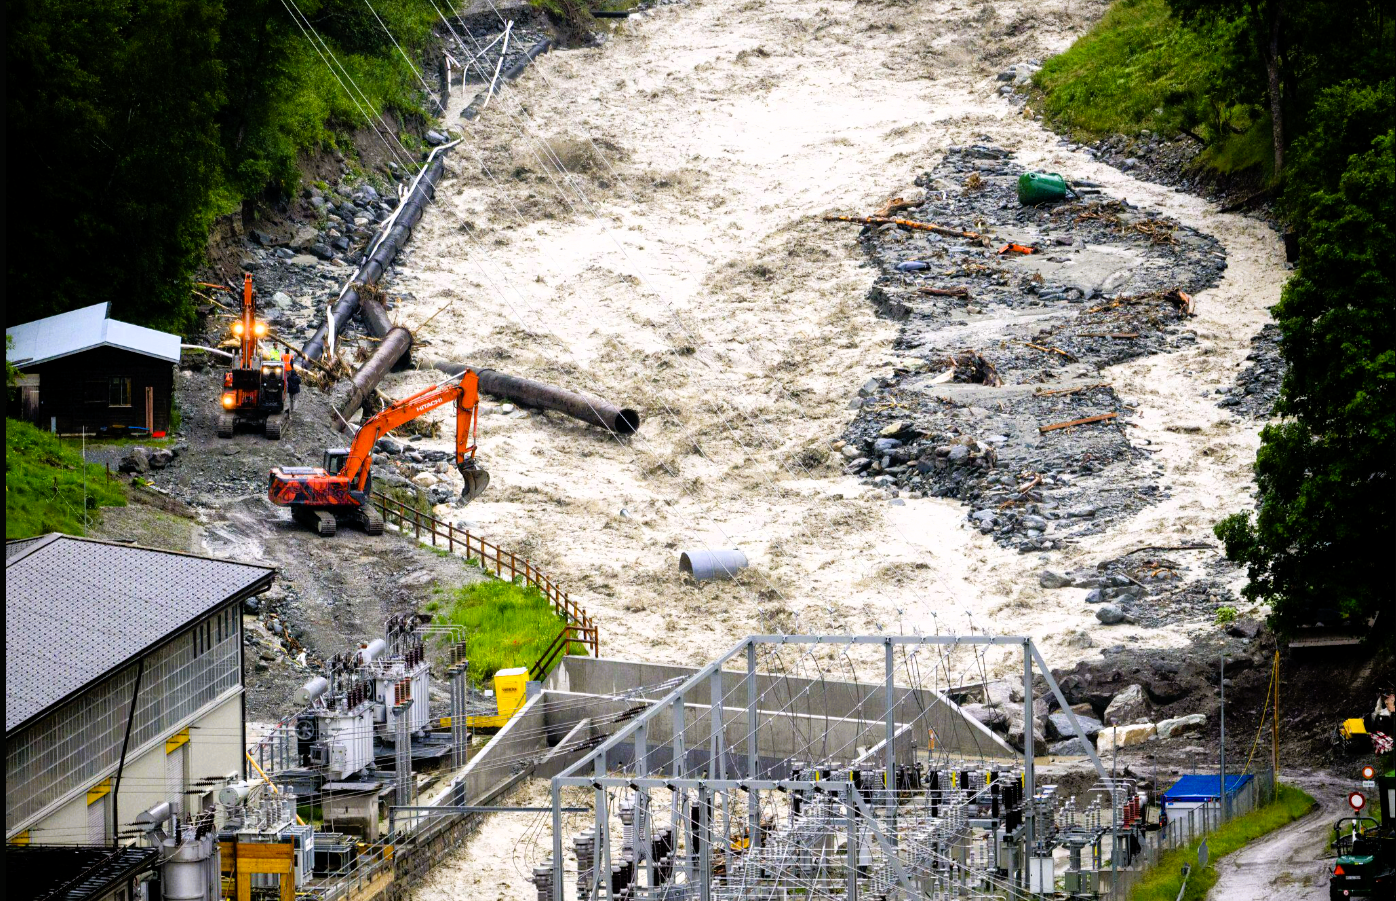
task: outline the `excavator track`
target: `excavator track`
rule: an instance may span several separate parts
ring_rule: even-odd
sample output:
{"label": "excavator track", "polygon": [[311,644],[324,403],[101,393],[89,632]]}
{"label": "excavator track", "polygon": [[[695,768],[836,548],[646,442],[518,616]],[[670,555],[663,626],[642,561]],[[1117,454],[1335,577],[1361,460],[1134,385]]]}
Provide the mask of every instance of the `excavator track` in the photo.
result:
{"label": "excavator track", "polygon": [[302,506],[293,506],[292,511],[293,519],[314,530],[322,537],[329,537],[335,535],[337,530],[337,520],[333,513],[323,510],[318,510]]}
{"label": "excavator track", "polygon": [[271,440],[280,440],[282,432],[282,417],[278,415],[270,415],[266,417],[264,425],[264,431],[265,437]]}
{"label": "excavator track", "polygon": [[377,509],[370,504],[363,507],[360,513],[360,521],[366,534],[373,535],[383,535],[385,525],[383,517]]}
{"label": "excavator track", "polygon": [[314,511],[315,516],[317,521],[316,526],[317,533],[322,537],[329,537],[334,535],[337,530],[337,521],[334,515],[326,511]]}
{"label": "excavator track", "polygon": [[226,439],[233,437],[235,425],[235,417],[230,414],[219,414],[216,430],[217,437]]}

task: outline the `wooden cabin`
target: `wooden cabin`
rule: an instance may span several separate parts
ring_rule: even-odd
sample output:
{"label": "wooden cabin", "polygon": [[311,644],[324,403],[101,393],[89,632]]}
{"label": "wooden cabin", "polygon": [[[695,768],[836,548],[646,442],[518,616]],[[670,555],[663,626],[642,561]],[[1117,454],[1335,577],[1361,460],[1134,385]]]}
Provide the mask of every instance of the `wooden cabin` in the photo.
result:
{"label": "wooden cabin", "polygon": [[14,341],[7,350],[7,359],[22,373],[18,386],[18,407],[6,411],[9,416],[21,416],[46,430],[64,434],[146,433],[161,438],[171,427],[174,371],[180,357],[180,337],[108,318],[109,304],[102,303],[9,328],[5,334]]}

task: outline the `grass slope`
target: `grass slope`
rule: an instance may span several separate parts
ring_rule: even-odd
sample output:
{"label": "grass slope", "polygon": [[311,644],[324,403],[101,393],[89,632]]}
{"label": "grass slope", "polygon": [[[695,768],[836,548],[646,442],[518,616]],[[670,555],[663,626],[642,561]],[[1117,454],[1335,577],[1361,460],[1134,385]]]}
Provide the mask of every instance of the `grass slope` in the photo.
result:
{"label": "grass slope", "polygon": [[495,672],[501,669],[534,665],[565,625],[565,620],[555,612],[547,598],[539,590],[490,577],[482,581],[474,582],[449,592],[444,610],[433,610],[438,601],[428,605],[428,611],[438,612],[439,622],[463,627],[467,630],[470,679],[477,685],[488,687]]}
{"label": "grass slope", "polygon": [[[5,430],[6,452],[6,540],[30,537],[54,531],[78,535],[83,534],[84,477],[81,455],[61,445],[56,437],[28,423],[7,418]],[[86,494],[89,521],[101,506],[125,506],[126,496],[120,483],[107,483],[105,468],[88,464],[86,468]]]}
{"label": "grass slope", "polygon": [[1183,901],[1202,901],[1218,880],[1215,864],[1219,859],[1308,813],[1316,804],[1312,797],[1296,787],[1280,783],[1275,801],[1232,820],[1205,836],[1209,849],[1209,865],[1201,870],[1196,868],[1198,848],[1203,838],[1198,839],[1186,846],[1164,854],[1155,868],[1145,875],[1130,894],[1130,901],[1176,901],[1182,884],[1181,870],[1184,864],[1193,864],[1193,871],[1187,883]]}
{"label": "grass slope", "polygon": [[1064,53],[1046,61],[1034,80],[1046,93],[1046,112],[1064,127],[1094,138],[1113,133],[1135,134],[1145,129],[1171,136],[1184,127],[1187,112],[1202,102],[1209,67],[1204,63],[1206,48],[1200,36],[1182,27],[1172,15],[1165,0],[1122,0],[1112,5],[1100,22]]}
{"label": "grass slope", "polygon": [[1184,27],[1172,14],[1166,0],[1116,0],[1098,24],[1063,53],[1046,61],[1033,80],[1043,94],[1043,108],[1055,127],[1088,142],[1113,134],[1132,136],[1148,131],[1170,139],[1187,131],[1207,141],[1199,163],[1224,174],[1270,165],[1270,120],[1258,109],[1221,102],[1212,93],[1220,78],[1217,68],[1222,51],[1221,38]]}

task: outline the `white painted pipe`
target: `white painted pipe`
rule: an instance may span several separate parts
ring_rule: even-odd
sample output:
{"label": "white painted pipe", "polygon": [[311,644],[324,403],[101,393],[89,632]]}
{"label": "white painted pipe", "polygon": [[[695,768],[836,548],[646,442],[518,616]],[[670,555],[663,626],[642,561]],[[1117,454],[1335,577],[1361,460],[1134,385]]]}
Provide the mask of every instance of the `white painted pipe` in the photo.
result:
{"label": "white painted pipe", "polygon": [[692,575],[695,580],[700,581],[711,579],[727,580],[735,577],[738,571],[748,566],[748,560],[743,552],[736,549],[719,549],[682,552],[680,556],[680,572]]}

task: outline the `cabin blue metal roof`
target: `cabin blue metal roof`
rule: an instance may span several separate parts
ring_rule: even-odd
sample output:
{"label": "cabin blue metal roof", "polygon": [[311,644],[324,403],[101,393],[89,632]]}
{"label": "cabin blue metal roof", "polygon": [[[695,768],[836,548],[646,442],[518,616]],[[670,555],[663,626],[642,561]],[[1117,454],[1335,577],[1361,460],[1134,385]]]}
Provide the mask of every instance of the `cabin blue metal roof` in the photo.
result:
{"label": "cabin blue metal roof", "polygon": [[[1168,802],[1199,802],[1214,801],[1218,799],[1220,779],[1218,775],[1193,774],[1180,777],[1174,785],[1163,793],[1164,800]],[[1242,788],[1254,778],[1252,774],[1228,774],[1226,778],[1226,790],[1229,797],[1236,795]]]}
{"label": "cabin blue metal roof", "polygon": [[178,335],[155,330],[109,318],[109,303],[102,303],[15,326],[6,330],[6,335],[14,341],[7,355],[8,360],[21,370],[46,362],[103,346],[116,348],[174,363],[180,360],[180,339]]}

